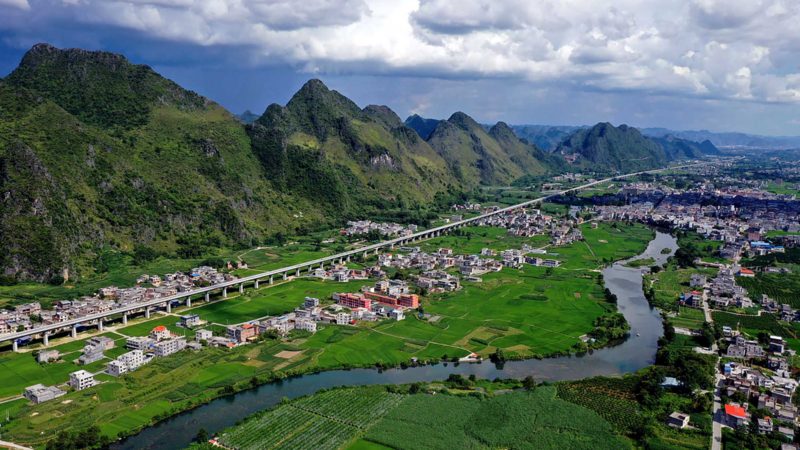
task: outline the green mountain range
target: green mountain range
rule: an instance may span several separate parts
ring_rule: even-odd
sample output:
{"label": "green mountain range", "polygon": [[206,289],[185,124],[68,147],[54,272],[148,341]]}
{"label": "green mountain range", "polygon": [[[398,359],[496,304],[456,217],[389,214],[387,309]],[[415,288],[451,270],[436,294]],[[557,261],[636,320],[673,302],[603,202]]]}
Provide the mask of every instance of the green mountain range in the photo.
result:
{"label": "green mountain range", "polygon": [[673,158],[696,157],[697,149],[671,143],[668,152],[633,129],[603,124],[570,137],[555,153],[544,152],[516,136],[504,122],[485,128],[460,111],[442,122],[412,116],[405,124],[389,107],[372,105],[362,108],[318,80],[309,80],[285,106],[271,104],[262,115],[233,115],[219,105],[159,75],[148,66],[132,64],[123,56],[107,52],[63,49],[40,43],[27,52],[18,67],[0,83],[0,276],[20,280],[44,280],[88,274],[108,249],[127,251],[139,249],[195,258],[214,248],[257,245],[280,233],[298,233],[335,226],[350,218],[423,222],[433,217],[433,211],[482,184],[508,184],[522,176],[541,176],[570,169],[563,156],[579,155],[576,168],[608,166],[618,170],[659,165]]}
{"label": "green mountain range", "polygon": [[500,122],[491,127],[484,127],[463,112],[456,112],[449,119],[438,121],[413,115],[406,119],[405,124],[410,127],[444,158],[453,173],[460,182],[467,186],[473,187],[482,184],[507,184],[524,175],[539,176],[564,170],[565,166],[562,158],[546,153],[518,138],[507,124]]}

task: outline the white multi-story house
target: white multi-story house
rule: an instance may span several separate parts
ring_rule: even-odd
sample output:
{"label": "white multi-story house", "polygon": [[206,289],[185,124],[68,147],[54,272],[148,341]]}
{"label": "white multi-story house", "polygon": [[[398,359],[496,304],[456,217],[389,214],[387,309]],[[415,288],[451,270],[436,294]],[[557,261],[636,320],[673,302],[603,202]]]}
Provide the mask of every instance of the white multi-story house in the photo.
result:
{"label": "white multi-story house", "polygon": [[94,375],[84,370],[80,370],[69,374],[70,376],[69,385],[76,390],[80,391],[86,389],[95,385]]}
{"label": "white multi-story house", "polygon": [[186,340],[183,338],[177,338],[175,339],[171,339],[158,342],[154,346],[155,356],[162,357],[170,355],[184,349],[186,346]]}

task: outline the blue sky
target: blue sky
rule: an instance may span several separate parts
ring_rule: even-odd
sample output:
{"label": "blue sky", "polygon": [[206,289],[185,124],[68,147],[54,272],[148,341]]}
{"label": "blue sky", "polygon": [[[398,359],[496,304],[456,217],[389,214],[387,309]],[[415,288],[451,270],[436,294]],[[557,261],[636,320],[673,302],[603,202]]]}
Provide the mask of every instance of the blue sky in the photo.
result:
{"label": "blue sky", "polygon": [[260,113],[272,102],[284,103],[308,78],[317,77],[363,106],[372,103],[387,104],[402,117],[412,113],[441,119],[460,109],[482,122],[536,123],[577,125],[608,121],[617,124],[800,136],[800,3],[795,0],[448,0],[79,0],[0,0],[0,73],[11,72],[25,51],[36,42],[48,42],[56,46],[107,50],[125,54],[132,62],[148,64],[169,78],[216,101],[237,113],[247,109]]}

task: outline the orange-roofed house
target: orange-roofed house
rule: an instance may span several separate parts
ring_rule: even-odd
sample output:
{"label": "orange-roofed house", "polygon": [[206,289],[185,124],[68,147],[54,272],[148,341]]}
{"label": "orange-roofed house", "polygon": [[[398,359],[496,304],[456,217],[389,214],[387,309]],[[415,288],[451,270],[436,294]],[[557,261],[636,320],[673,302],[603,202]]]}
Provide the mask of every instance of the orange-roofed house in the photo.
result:
{"label": "orange-roofed house", "polygon": [[742,277],[748,277],[750,278],[755,277],[755,273],[753,270],[746,268],[741,268],[739,271],[739,276]]}
{"label": "orange-roofed house", "polygon": [[171,338],[171,333],[166,326],[161,325],[155,327],[150,333],[150,337],[155,340],[158,341],[169,339]]}
{"label": "orange-roofed house", "polygon": [[745,408],[740,405],[736,403],[725,404],[725,416],[729,426],[736,427],[748,424],[748,414]]}
{"label": "orange-roofed house", "polygon": [[255,338],[259,333],[259,328],[255,325],[251,323],[246,323],[239,326],[232,326],[228,328],[227,333],[229,338],[239,343],[242,343]]}

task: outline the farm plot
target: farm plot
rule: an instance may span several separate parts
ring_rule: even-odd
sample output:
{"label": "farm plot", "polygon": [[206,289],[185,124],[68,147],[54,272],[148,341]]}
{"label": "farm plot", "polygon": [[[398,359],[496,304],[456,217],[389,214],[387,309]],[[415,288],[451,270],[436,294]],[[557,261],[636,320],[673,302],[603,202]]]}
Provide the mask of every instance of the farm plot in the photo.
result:
{"label": "farm plot", "polygon": [[619,431],[626,433],[639,428],[644,421],[638,404],[632,392],[634,379],[595,378],[591,379],[557,384],[557,394],[559,398],[595,411],[602,417],[609,422]]}
{"label": "farm plot", "polygon": [[219,438],[220,443],[228,447],[242,450],[279,448],[284,449],[336,449],[351,440],[363,429],[370,426],[402,401],[403,395],[387,393],[383,388],[353,388],[332,390],[296,400],[255,416],[241,424],[222,433]]}

